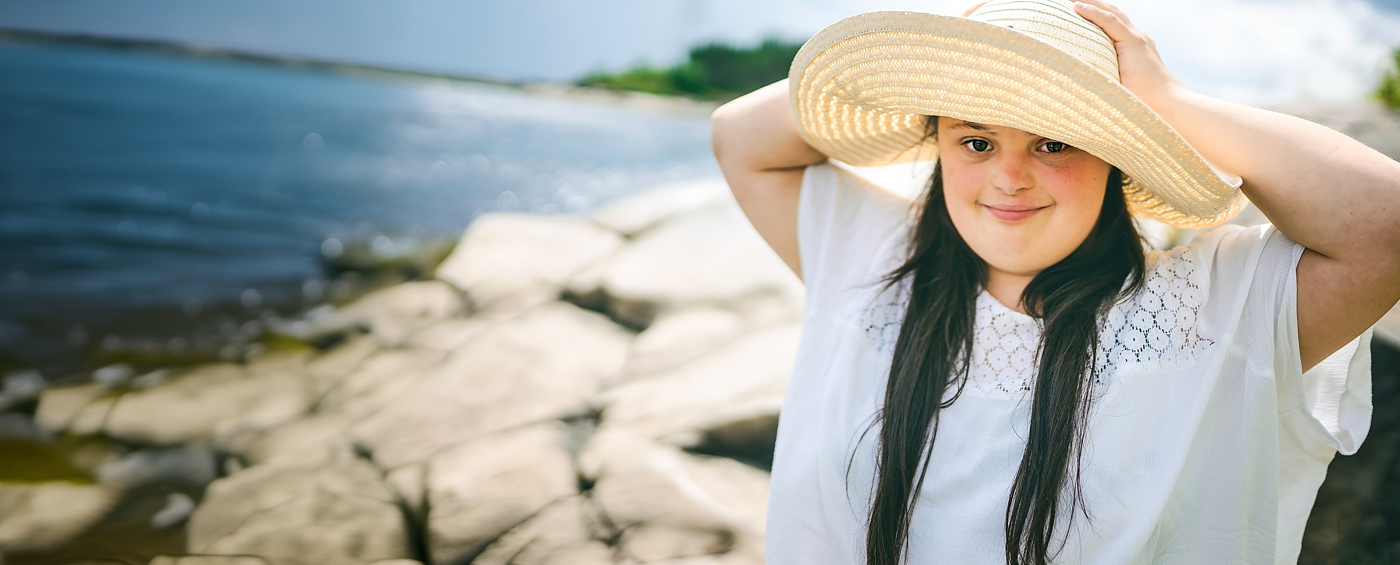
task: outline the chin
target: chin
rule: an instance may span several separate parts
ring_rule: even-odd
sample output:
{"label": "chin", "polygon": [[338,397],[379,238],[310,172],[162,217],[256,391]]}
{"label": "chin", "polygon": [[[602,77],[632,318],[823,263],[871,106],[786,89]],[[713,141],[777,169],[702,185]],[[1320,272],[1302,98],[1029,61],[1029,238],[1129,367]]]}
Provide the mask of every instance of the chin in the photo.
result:
{"label": "chin", "polygon": [[1059,261],[1046,261],[1044,255],[1032,253],[1011,255],[1005,254],[1000,254],[990,257],[980,254],[979,255],[987,265],[989,269],[993,269],[1008,274],[1020,276],[1033,276]]}

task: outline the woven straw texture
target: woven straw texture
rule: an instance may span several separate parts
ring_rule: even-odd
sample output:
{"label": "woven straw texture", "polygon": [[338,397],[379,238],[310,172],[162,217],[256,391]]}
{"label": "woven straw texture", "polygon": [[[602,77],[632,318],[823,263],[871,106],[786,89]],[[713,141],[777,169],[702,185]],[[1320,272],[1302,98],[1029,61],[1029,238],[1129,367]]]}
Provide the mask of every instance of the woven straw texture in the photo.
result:
{"label": "woven straw texture", "polygon": [[1067,0],[993,0],[966,18],[915,12],[872,12],[847,18],[819,32],[801,48],[790,69],[790,96],[802,135],[811,146],[836,159],[856,166],[876,166],[937,158],[936,143],[925,135],[926,116],[935,115],[1023,130],[1080,148],[1118,167],[1125,174],[1124,191],[1133,215],[1156,219],[1181,229],[1197,229],[1219,224],[1237,213],[1245,202],[1238,178],[1218,173],[1164,120],[1120,84],[1116,52],[1105,32],[1075,13]]}

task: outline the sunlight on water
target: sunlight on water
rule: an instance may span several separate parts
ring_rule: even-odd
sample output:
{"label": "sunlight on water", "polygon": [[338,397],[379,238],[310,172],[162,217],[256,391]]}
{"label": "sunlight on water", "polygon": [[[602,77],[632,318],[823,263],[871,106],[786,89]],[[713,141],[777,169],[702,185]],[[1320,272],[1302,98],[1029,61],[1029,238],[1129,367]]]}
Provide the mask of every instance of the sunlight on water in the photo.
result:
{"label": "sunlight on water", "polygon": [[533,95],[498,87],[427,81],[379,81],[329,74],[73,48],[0,43],[0,73],[14,78],[0,84],[0,183],[0,357],[71,360],[72,356],[170,352],[173,336],[182,350],[211,355],[258,337],[250,319],[265,327],[281,317],[349,296],[376,265],[405,265],[453,240],[478,214],[500,210],[539,213],[579,212],[657,184],[716,174],[705,118]]}

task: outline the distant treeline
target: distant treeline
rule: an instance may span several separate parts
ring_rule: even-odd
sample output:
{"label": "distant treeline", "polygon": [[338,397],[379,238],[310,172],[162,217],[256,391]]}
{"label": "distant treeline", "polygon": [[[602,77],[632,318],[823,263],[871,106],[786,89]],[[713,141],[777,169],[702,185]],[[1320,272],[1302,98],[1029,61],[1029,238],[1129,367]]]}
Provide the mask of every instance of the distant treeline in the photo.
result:
{"label": "distant treeline", "polygon": [[1400,109],[1400,48],[1396,48],[1392,53],[1393,62],[1390,68],[1382,78],[1376,94],[1379,99],[1388,106],[1395,109]]}
{"label": "distant treeline", "polygon": [[678,95],[707,100],[728,100],[787,77],[790,64],[803,43],[770,38],[755,47],[741,48],[719,43],[711,43],[691,48],[686,62],[667,68],[655,68],[643,64],[618,74],[597,72],[580,79],[577,84],[584,86],[667,95]]}

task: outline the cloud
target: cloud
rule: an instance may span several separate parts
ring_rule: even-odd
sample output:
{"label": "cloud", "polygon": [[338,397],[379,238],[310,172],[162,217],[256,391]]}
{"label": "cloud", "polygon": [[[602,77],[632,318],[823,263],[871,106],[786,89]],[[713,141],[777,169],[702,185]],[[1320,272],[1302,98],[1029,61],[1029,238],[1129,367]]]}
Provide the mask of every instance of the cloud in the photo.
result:
{"label": "cloud", "polygon": [[[1121,0],[1117,3],[1135,24],[1154,38],[1169,69],[1188,87],[1201,93],[1250,104],[1264,105],[1303,98],[1343,100],[1365,96],[1374,85],[1392,48],[1400,45],[1400,16],[1360,0]],[[971,2],[896,0],[833,0],[756,2],[740,0],[714,0],[706,4],[705,35],[747,42],[771,34],[801,39],[842,18],[870,10],[912,10],[959,15]]]}

